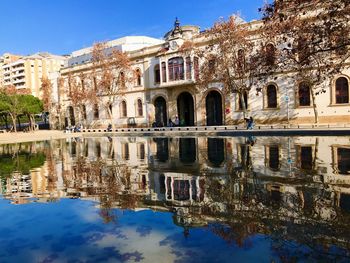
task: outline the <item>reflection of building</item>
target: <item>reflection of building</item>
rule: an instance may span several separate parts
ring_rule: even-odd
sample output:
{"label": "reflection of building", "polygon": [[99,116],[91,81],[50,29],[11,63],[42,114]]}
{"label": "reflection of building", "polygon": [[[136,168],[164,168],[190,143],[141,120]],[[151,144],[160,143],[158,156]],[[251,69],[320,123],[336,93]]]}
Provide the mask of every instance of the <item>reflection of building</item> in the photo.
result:
{"label": "reflection of building", "polygon": [[[40,167],[33,168],[28,175],[14,172],[13,176],[2,182],[3,195],[16,203],[48,201],[58,198],[80,198],[99,202],[104,215],[109,215],[108,210],[117,207],[128,209],[146,208],[174,212],[173,220],[175,224],[183,227],[185,236],[190,234],[191,227],[201,226],[216,227],[213,223],[219,221],[238,228],[239,235],[234,236],[238,243],[254,233],[268,233],[277,229],[280,234],[296,240],[312,238],[318,242],[335,243],[350,242],[347,232],[337,231],[347,226],[347,221],[350,211],[350,198],[347,151],[350,145],[347,137],[322,137],[318,138],[302,137],[285,138],[281,137],[235,138],[151,138],[141,137],[133,138],[123,137],[119,138],[97,137],[54,141],[49,144],[23,145],[22,151],[37,153],[45,150],[46,160]],[[1,157],[0,162],[17,148],[2,146],[0,150]],[[223,235],[228,233],[215,228],[215,233]],[[339,229],[331,233],[323,229]],[[313,232],[304,231],[310,228]]]}
{"label": "reflection of building", "polygon": [[[98,203],[99,214],[106,223],[113,220],[114,208],[129,209],[151,209],[173,213],[173,221],[175,225],[182,227],[184,236],[192,235],[193,228],[205,226],[207,230],[230,242],[242,245],[252,236],[259,234],[277,235],[277,239],[285,239],[310,246],[337,246],[346,248],[350,242],[347,227],[350,210],[350,194],[346,168],[334,169],[334,165],[341,167],[346,166],[346,156],[342,150],[338,151],[333,149],[346,149],[350,146],[347,138],[322,137],[317,139],[308,137],[282,138],[277,137],[261,138],[151,138],[143,137],[133,138],[123,137],[119,138],[98,137],[52,141],[48,144],[24,145],[21,150],[34,153],[45,152],[46,160],[40,167],[36,167],[27,175],[14,173],[12,179],[7,179],[4,196],[14,203],[23,204],[30,202],[46,202],[61,198],[80,198]],[[14,151],[17,147],[0,146],[0,168],[5,155]]]}

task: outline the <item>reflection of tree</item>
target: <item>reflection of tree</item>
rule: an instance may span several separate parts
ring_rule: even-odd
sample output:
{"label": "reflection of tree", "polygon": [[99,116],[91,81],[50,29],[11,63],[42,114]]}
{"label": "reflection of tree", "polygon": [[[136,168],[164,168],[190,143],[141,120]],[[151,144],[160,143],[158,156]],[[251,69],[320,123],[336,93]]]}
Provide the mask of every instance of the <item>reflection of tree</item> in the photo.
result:
{"label": "reflection of tree", "polygon": [[137,209],[140,198],[136,193],[131,192],[131,173],[129,167],[114,160],[107,161],[103,159],[99,159],[96,161],[89,161],[87,158],[79,156],[73,164],[72,172],[66,171],[65,175],[64,182],[67,187],[74,187],[78,195],[85,194],[88,196],[95,196],[98,198],[100,205],[100,210],[99,214],[103,218],[105,223],[115,222],[116,218],[112,208],[119,207],[123,209]]}
{"label": "reflection of tree", "polygon": [[33,143],[28,144],[18,144],[3,146],[2,151],[0,155],[0,177],[4,178],[9,177],[15,172],[22,174],[29,174],[31,170],[40,167],[44,165],[46,158],[45,152],[35,152]]}
{"label": "reflection of tree", "polygon": [[[239,246],[248,247],[250,238],[258,233],[268,235],[271,239],[271,247],[283,262],[294,262],[302,259],[319,260],[323,257],[333,260],[344,259],[349,248],[349,240],[350,232],[347,227],[350,217],[335,211],[332,201],[332,194],[330,190],[296,186],[297,192],[285,192],[282,186],[279,190],[279,197],[273,196],[272,191],[278,191],[268,187],[272,183],[252,180],[240,177],[240,172],[235,169],[230,175],[213,177],[207,180],[207,196],[210,200],[202,210],[204,214],[224,224],[211,224],[209,227],[212,232],[230,243],[233,242]],[[333,244],[343,249],[334,249]],[[289,185],[294,185],[292,180]]]}

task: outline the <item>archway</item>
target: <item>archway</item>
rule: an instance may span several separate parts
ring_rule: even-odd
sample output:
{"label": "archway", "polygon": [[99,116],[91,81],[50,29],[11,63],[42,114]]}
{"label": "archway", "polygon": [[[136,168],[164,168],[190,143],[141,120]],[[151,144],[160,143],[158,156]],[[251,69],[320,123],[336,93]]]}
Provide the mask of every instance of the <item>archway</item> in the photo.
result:
{"label": "archway", "polygon": [[155,109],[155,121],[157,126],[159,127],[166,126],[167,124],[167,115],[166,102],[164,98],[162,97],[157,97],[154,103]]}
{"label": "archway", "polygon": [[183,126],[193,126],[194,124],[194,103],[193,98],[191,94],[187,92],[183,92],[178,96],[177,101],[178,116],[180,121],[180,125]]}
{"label": "archway", "polygon": [[222,100],[221,94],[219,92],[215,91],[210,91],[207,96],[206,99],[206,112],[207,124],[208,126],[221,125],[223,124]]}

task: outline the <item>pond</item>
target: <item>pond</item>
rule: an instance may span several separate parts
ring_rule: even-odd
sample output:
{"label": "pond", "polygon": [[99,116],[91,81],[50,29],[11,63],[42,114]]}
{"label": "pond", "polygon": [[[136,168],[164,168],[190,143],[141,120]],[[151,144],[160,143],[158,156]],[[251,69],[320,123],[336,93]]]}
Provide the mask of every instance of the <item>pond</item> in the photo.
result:
{"label": "pond", "polygon": [[5,145],[0,145],[0,173],[1,185],[0,212],[2,216],[0,226],[0,262],[234,262],[350,262],[350,137],[203,137],[186,137],[91,137]]}

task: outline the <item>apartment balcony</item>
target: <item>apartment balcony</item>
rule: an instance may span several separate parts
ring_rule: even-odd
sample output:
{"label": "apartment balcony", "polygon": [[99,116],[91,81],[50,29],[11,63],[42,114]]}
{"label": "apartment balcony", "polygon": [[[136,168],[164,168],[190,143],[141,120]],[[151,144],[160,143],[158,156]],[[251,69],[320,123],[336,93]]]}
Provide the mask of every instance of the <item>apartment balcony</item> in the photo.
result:
{"label": "apartment balcony", "polygon": [[12,75],[13,78],[23,77],[24,78],[25,77],[25,73],[24,70],[22,71],[17,71],[14,73]]}
{"label": "apartment balcony", "polygon": [[25,67],[23,62],[21,62],[17,64],[12,64],[12,70],[19,70],[23,69],[23,71]]}
{"label": "apartment balcony", "polygon": [[24,77],[22,78],[14,78],[12,81],[12,82],[14,85],[22,83],[25,83],[25,78]]}

